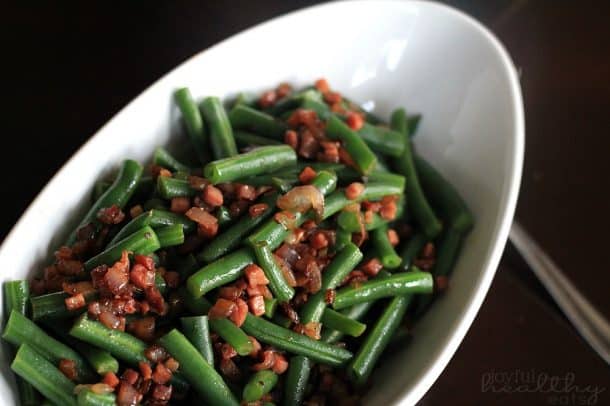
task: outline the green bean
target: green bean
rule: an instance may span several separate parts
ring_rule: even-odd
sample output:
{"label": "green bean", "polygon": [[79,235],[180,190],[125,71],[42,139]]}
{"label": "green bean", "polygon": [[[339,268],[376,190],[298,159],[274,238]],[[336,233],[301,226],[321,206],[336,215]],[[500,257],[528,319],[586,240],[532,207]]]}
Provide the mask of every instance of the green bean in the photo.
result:
{"label": "green bean", "polygon": [[412,298],[411,295],[394,297],[385,308],[381,316],[376,322],[373,328],[366,337],[347,369],[348,374],[355,383],[362,386],[368,379],[378,359],[390,341],[394,333],[399,326],[402,320]]}
{"label": "green bean", "polygon": [[277,193],[272,193],[267,195],[262,196],[258,203],[266,204],[267,208],[257,216],[253,217],[246,215],[241,218],[233,225],[209,242],[197,256],[199,260],[209,263],[226,254],[236,248],[247,234],[256,227],[272,215],[277,197]]}
{"label": "green bean", "polygon": [[167,169],[174,171],[190,172],[190,168],[186,165],[180,162],[171,155],[165,148],[161,147],[157,147],[153,154],[153,163]]}
{"label": "green bean", "polygon": [[417,257],[422,250],[425,245],[429,240],[427,236],[422,232],[417,232],[403,246],[400,253],[401,260],[401,264],[400,268],[403,272],[409,270],[413,262]]}
{"label": "green bean", "polygon": [[326,133],[331,139],[343,141],[343,145],[358,168],[359,172],[366,175],[373,171],[376,165],[377,160],[375,155],[360,136],[349,128],[348,126],[335,116],[331,116],[327,122],[326,129]]}
{"label": "green bean", "polygon": [[199,105],[201,113],[209,131],[209,137],[213,154],[215,159],[220,159],[237,155],[237,149],[233,135],[232,127],[222,104],[218,97],[206,97]]}
{"label": "green bean", "polygon": [[188,88],[181,88],[176,91],[174,95],[176,103],[180,109],[187,133],[197,156],[202,164],[204,164],[209,161],[208,138],[199,109],[194,101]]}
{"label": "green bean", "polygon": [[101,209],[110,207],[114,205],[118,206],[122,208],[127,204],[136,189],[143,170],[142,166],[138,162],[131,160],[124,161],[117,177],[110,187],[92,206],[76,228],[70,235],[67,241],[66,245],[72,245],[76,240],[76,232],[81,228],[92,222],[97,222],[97,214]]}
{"label": "green bean", "polygon": [[264,137],[246,132],[247,131],[236,130],[234,133],[234,137],[237,144],[242,147],[257,146],[277,145],[281,145],[282,142],[270,138]]}
{"label": "green bean", "polygon": [[394,195],[401,195],[404,191],[396,185],[383,182],[371,182],[366,184],[362,193],[354,200],[347,199],[343,190],[338,190],[332,193],[325,198],[325,203],[323,219],[327,219],[347,206],[351,204],[367,200],[377,200],[385,196]]}
{"label": "green bean", "polygon": [[276,312],[272,318],[273,323],[279,326],[284,328],[288,328],[292,325],[292,321],[288,318],[277,312]]}
{"label": "green bean", "polygon": [[87,381],[94,376],[93,372],[88,366],[85,360],[77,353],[67,346],[51,337],[33,322],[17,311],[12,310],[2,336],[5,340],[17,347],[25,343],[31,346],[45,358],[55,365],[59,364],[60,360],[65,359],[72,360],[75,362],[77,377],[79,382]]}
{"label": "green bean", "polygon": [[7,320],[7,316],[14,310],[22,315],[27,316],[28,311],[29,291],[29,283],[25,280],[17,280],[13,281],[7,281],[3,283],[4,305],[3,307],[4,311],[4,320]]}
{"label": "green bean", "polygon": [[241,104],[234,106],[228,116],[230,123],[234,129],[245,130],[251,131],[261,136],[269,137],[278,140],[282,140],[285,132],[287,128],[285,124],[277,120],[272,116]]}
{"label": "green bean", "polygon": [[321,321],[325,328],[328,328],[336,330],[353,337],[359,337],[366,329],[366,324],[361,323],[341,313],[328,308],[325,308],[321,320]]}
{"label": "green bean", "polygon": [[96,347],[88,345],[84,343],[78,343],[75,347],[89,363],[98,374],[102,376],[109,372],[118,373],[119,367],[119,363],[117,359],[112,356],[109,352]]}
{"label": "green bean", "polygon": [[288,166],[294,166],[297,158],[295,152],[290,146],[284,145],[276,145],[257,148],[249,152],[211,162],[204,167],[204,176],[214,184],[227,182],[231,182],[236,180],[274,172]]}
{"label": "green bean", "polygon": [[264,300],[265,308],[265,315],[266,317],[271,319],[274,315],[278,304],[278,300],[274,298],[270,299],[265,298]]}
{"label": "green bean", "polygon": [[282,174],[282,176],[268,175],[262,175],[248,178],[245,182],[249,185],[257,187],[264,186],[272,186],[277,189],[283,193],[287,192],[299,183],[298,177],[296,172],[294,173],[287,172]]}
{"label": "green bean", "polygon": [[102,264],[111,265],[120,259],[123,251],[128,251],[143,255],[152,253],[160,248],[160,243],[153,229],[148,226],[146,226],[112,245],[109,245],[104,251],[85,262],[84,266],[86,270],[90,270]]}
{"label": "green bean", "polygon": [[182,224],[175,224],[158,228],[155,232],[156,234],[161,248],[164,248],[172,246],[180,245],[184,243],[184,232]]}
{"label": "green bean", "polygon": [[300,323],[319,322],[326,306],[325,297],[326,290],[331,289],[335,289],[341,282],[355,267],[364,256],[357,246],[350,242],[336,255],[332,261],[326,268],[322,276],[321,290],[310,297],[300,311]]}
{"label": "green bean", "polygon": [[[371,301],[358,304],[342,310],[341,309],[340,313],[349,318],[357,321],[362,319],[376,302],[375,301]],[[321,341],[331,344],[335,343],[342,339],[344,335],[344,333],[337,330],[327,329],[323,329],[321,336]]]}
{"label": "green bean", "polygon": [[474,225],[474,219],[471,212],[459,194],[451,184],[445,180],[439,172],[427,162],[419,156],[414,156],[414,164],[419,176],[420,182],[423,189],[431,203],[438,211],[440,216],[445,222],[447,226],[460,232],[465,233],[469,231]]}
{"label": "green bean", "polygon": [[387,297],[419,293],[428,294],[432,293],[433,285],[433,278],[429,272],[412,271],[393,275],[387,278],[376,278],[363,283],[357,287],[348,286],[337,291],[335,299],[333,303],[333,308],[337,310],[352,306],[356,304]]}
{"label": "green bean", "polygon": [[309,358],[302,355],[298,355],[291,357],[289,365],[286,375],[284,396],[282,404],[286,406],[292,406],[301,404],[305,396],[311,370],[313,363]]}
{"label": "green bean", "polygon": [[[66,319],[80,314],[86,310],[86,307],[69,311],[66,306],[65,300],[71,296],[63,292],[55,292],[38,296],[32,297],[30,301],[32,312],[32,319],[35,321],[43,320]],[[84,293],[85,300],[87,304],[97,299],[97,293],[92,291]]]}
{"label": "green bean", "polygon": [[272,106],[267,109],[267,113],[277,116],[281,115],[286,112],[294,109],[298,107],[303,108],[307,108],[302,104],[308,101],[313,101],[321,103],[329,111],[328,107],[323,102],[321,93],[313,88],[309,88],[292,94],[287,97],[281,99]]}
{"label": "green bean", "polygon": [[267,394],[274,388],[278,381],[278,375],[272,371],[268,370],[261,370],[252,375],[251,377],[244,387],[242,398],[244,402],[254,402],[260,400],[263,396]]}
{"label": "green bean", "polygon": [[376,252],[376,255],[380,260],[385,269],[394,269],[400,266],[402,259],[396,252],[388,237],[388,227],[384,224],[371,232],[371,240]]}
{"label": "green bean", "polygon": [[[285,226],[277,222],[271,218],[246,239],[248,243],[251,247],[262,241],[267,243],[270,250],[276,249],[285,239],[289,232]],[[320,171],[313,180],[311,184],[317,188],[325,196],[331,193],[335,190],[337,182],[337,178],[335,174],[327,171]],[[307,219],[307,215],[298,212],[293,214],[295,215],[294,223],[298,227]],[[326,215],[326,206],[324,212]]]}
{"label": "green bean", "polygon": [[404,143],[405,147],[403,153],[400,157],[393,160],[394,167],[400,174],[406,176],[406,194],[409,199],[409,209],[412,213],[413,217],[425,234],[431,239],[437,236],[440,232],[442,228],[441,224],[431,207],[421,187],[411,151],[410,142],[408,136],[408,129],[406,117],[406,113],[404,109],[397,109],[392,114],[391,120],[392,128],[402,133],[404,137]]}
{"label": "green bean", "polygon": [[[252,352],[253,346],[250,340],[246,334],[230,320],[225,317],[220,319],[213,319],[209,320],[210,329],[215,332],[235,349],[239,355],[244,356]],[[194,298],[185,288],[180,288],[179,293],[187,309],[192,313],[196,315],[202,315],[206,314],[212,306],[204,297],[198,298]]]}
{"label": "green bean", "polygon": [[296,354],[310,357],[313,361],[332,366],[341,366],[352,358],[352,353],[346,349],[333,346],[312,339],[307,336],[299,334],[293,331],[279,326],[262,318],[248,314],[242,328],[246,333],[258,339],[258,340],[282,350]]}
{"label": "green bean", "polygon": [[403,135],[401,133],[379,126],[373,125],[368,123],[365,123],[357,133],[366,143],[371,149],[377,152],[395,157],[400,157],[403,153],[405,144]]}
{"label": "green bean", "polygon": [[155,230],[161,227],[178,224],[182,225],[185,234],[188,234],[196,230],[196,224],[185,216],[164,210],[156,209],[152,209],[141,214],[130,221],[116,234],[110,242],[109,245],[111,245],[146,226],[149,226]]}
{"label": "green bean", "polygon": [[78,318],[68,333],[78,339],[107,351],[115,357],[133,366],[137,366],[139,362],[147,362],[147,358],[144,355],[144,351],[147,347],[146,343],[128,333],[122,331],[109,328],[97,321],[89,320],[86,314]]}
{"label": "green bean", "polygon": [[334,248],[335,252],[341,251],[349,242],[350,244],[352,240],[352,233],[341,228],[337,228],[335,235],[335,243]]}
{"label": "green bean", "polygon": [[157,190],[160,196],[165,199],[171,199],[175,197],[191,197],[196,195],[200,192],[198,190],[191,187],[190,183],[186,180],[177,179],[172,177],[160,176],[157,179]]}
{"label": "green bean", "polygon": [[189,172],[179,171],[177,171],[173,173],[172,177],[175,179],[184,181],[188,181],[189,177],[191,176]]}
{"label": "green bean", "polygon": [[181,280],[186,280],[193,272],[197,270],[198,266],[197,260],[193,254],[188,254],[188,255],[175,258],[172,262],[173,269],[180,274]]}
{"label": "green bean", "polygon": [[[215,215],[217,219],[219,227],[222,229],[227,226],[231,224],[233,221],[229,209],[228,210],[225,206],[221,206],[217,208],[216,215]],[[218,237],[215,237],[211,242],[215,241]]]}
{"label": "green bean", "polygon": [[155,272],[155,285],[157,289],[164,296],[167,292],[167,283],[159,271]]}
{"label": "green bean", "polygon": [[73,395],[75,385],[51,362],[47,359],[33,347],[26,343],[20,346],[10,368],[19,376],[29,383],[47,398],[57,405],[76,406],[76,401]]}
{"label": "green bean", "polygon": [[99,394],[92,391],[88,389],[82,389],[77,396],[77,402],[78,406],[114,406],[116,399],[114,393],[107,393]]}
{"label": "green bean", "polygon": [[188,338],[191,343],[199,352],[210,365],[214,366],[214,354],[209,330],[208,317],[204,315],[200,316],[184,317],[180,319],[184,335]]}
{"label": "green bean", "polygon": [[416,114],[407,118],[408,126],[408,133],[410,138],[414,137],[419,126],[419,124],[421,120],[421,114]]}
{"label": "green bean", "polygon": [[243,92],[239,92],[233,103],[233,107],[234,106],[241,104],[248,106],[254,106],[256,103],[257,99],[255,95],[249,93]]}
{"label": "green bean", "polygon": [[275,259],[272,252],[268,247],[265,242],[260,242],[253,246],[253,251],[258,263],[263,270],[265,275],[269,281],[269,287],[275,298],[282,302],[287,302],[292,299],[295,293],[294,289],[285,280],[282,270]]}
{"label": "green bean", "polygon": [[379,214],[375,213],[374,212],[369,222],[366,222],[362,213],[361,212],[347,211],[347,210],[340,213],[337,218],[337,223],[340,228],[351,233],[357,233],[361,232],[361,227],[364,226],[364,229],[368,231],[375,230],[388,224],[388,220],[382,218]]}
{"label": "green bean", "polygon": [[187,283],[187,287],[190,293],[195,297],[199,297],[216,288],[236,280],[242,276],[243,270],[246,266],[254,262],[254,256],[250,249],[244,248],[227,255],[203,267],[188,278]]}
{"label": "green bean", "polygon": [[405,189],[406,182],[406,178],[404,176],[389,172],[385,172],[375,171],[368,176],[368,182],[377,182],[384,183],[388,185],[391,185],[401,190]]}
{"label": "green bean", "polygon": [[[452,229],[447,229],[441,236],[436,248],[436,260],[431,272],[433,276],[447,276],[451,271],[459,254],[461,246],[464,236],[462,232]],[[418,302],[416,308],[416,314],[421,315],[426,310],[434,298],[432,297],[422,297],[418,298]]]}
{"label": "green bean", "polygon": [[[8,281],[3,283],[4,304],[3,308],[4,312],[4,321],[8,320],[10,314],[13,310],[25,316],[28,314],[29,290],[29,283],[25,280],[16,280],[14,281]],[[16,380],[20,401],[23,406],[37,405],[39,401],[38,396],[31,384],[17,376]]]}
{"label": "green bean", "polygon": [[159,339],[160,344],[179,362],[181,372],[204,400],[207,404],[222,405],[232,405],[237,406],[239,403],[216,370],[204,358],[182,333],[174,329]]}

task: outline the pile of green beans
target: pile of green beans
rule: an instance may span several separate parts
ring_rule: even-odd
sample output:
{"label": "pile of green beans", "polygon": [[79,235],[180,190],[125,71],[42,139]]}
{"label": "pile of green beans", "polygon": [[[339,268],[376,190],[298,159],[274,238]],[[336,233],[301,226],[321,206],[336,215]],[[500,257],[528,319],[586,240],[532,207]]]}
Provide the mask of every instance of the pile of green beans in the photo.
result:
{"label": "pile of green beans", "polygon": [[[4,319],[2,338],[7,342],[21,405],[111,406],[121,401],[121,387],[134,372],[141,371],[136,386],[145,381],[146,366],[163,369],[149,358],[152,345],[161,346],[178,367],[164,385],[171,387],[171,404],[240,405],[299,405],[323,395],[318,389],[327,373],[345,382],[345,389],[359,395],[375,380],[375,366],[390,343],[402,340],[406,313],[421,317],[439,293],[440,282],[450,274],[475,220],[463,198],[441,173],[413,150],[412,139],[422,117],[396,108],[387,121],[318,84],[290,92],[285,85],[256,99],[243,92],[227,104],[214,95],[195,99],[187,87],[175,90],[174,100],[189,148],[174,156],[174,148],[156,147],[150,166],[126,159],[113,178],[96,181],[92,195],[95,200],[61,248],[36,285],[20,279],[3,283]],[[120,323],[114,329],[95,309],[119,308]],[[142,335],[135,326],[154,318],[150,335]],[[94,385],[122,376],[116,389]],[[118,304],[124,293],[137,304]],[[156,404],[150,390],[141,402]],[[147,385],[162,392],[158,382]],[[120,282],[122,291],[109,293]],[[119,212],[110,222],[107,215]]]}

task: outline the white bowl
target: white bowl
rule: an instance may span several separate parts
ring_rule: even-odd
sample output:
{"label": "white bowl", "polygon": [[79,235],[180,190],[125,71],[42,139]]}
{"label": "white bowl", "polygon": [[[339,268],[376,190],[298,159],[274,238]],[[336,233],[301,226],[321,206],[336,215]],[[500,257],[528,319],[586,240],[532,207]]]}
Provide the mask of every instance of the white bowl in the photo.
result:
{"label": "white bowl", "polygon": [[[281,81],[304,84],[323,76],[334,87],[386,117],[395,106],[405,106],[409,111],[423,113],[423,118],[416,141],[417,148],[459,189],[476,216],[477,224],[467,240],[451,280],[451,288],[415,327],[413,340],[375,374],[375,383],[367,399],[368,404],[414,404],[428,390],[453,355],[478,311],[493,277],[506,241],[517,198],[523,157],[524,131],[522,103],[517,75],[508,55],[492,34],[470,17],[443,5],[417,1],[356,1],[325,4],[286,15],[243,32],[191,58],[147,89],[97,132],[66,164],[40,193],[7,237],[0,249],[1,280],[25,278],[41,271],[43,266],[88,205],[93,182],[128,157],[143,160],[149,159],[155,146],[184,140],[178,134],[177,115],[172,104],[172,90],[187,85],[195,96],[211,95],[226,96],[244,89],[256,91],[269,88]],[[1,358],[0,404],[15,404],[14,387],[5,353]]]}

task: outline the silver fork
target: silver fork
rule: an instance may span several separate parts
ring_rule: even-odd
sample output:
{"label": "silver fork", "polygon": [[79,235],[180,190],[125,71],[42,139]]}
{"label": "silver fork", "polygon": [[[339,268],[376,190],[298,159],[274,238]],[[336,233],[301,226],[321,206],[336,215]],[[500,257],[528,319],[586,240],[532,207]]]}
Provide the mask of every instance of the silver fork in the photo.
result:
{"label": "silver fork", "polygon": [[608,365],[610,363],[610,324],[578,290],[567,278],[559,268],[531,237],[517,222],[513,222],[509,236],[510,240],[564,313],[580,334]]}

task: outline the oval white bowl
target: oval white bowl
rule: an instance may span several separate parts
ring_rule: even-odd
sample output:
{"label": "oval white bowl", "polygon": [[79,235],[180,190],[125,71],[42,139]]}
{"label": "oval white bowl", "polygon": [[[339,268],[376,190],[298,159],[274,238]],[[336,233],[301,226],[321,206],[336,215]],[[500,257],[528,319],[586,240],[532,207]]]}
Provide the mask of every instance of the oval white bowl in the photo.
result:
{"label": "oval white bowl", "polygon": [[[223,97],[244,90],[259,91],[285,81],[301,85],[325,76],[333,87],[385,117],[397,106],[405,106],[409,111],[423,113],[423,118],[416,140],[416,146],[461,192],[476,216],[477,224],[467,240],[451,280],[451,288],[415,327],[413,339],[375,374],[375,384],[367,397],[367,404],[415,404],[431,386],[453,355],[477,313],[492,280],[506,241],[517,198],[523,158],[524,128],[522,101],[517,75],[509,56],[492,34],[472,18],[443,5],[418,1],[353,1],[325,4],[289,14],[240,33],[193,57],[152,85],[101,128],[64,166],[39,194],[7,237],[0,249],[0,277],[2,281],[32,276],[38,273],[86,208],[94,181],[117,166],[125,158],[149,160],[156,145],[187,142],[179,133],[178,117],[172,103],[172,92],[179,87],[188,85],[195,96],[216,95]],[[5,405],[16,403],[7,356],[1,353],[0,401]]]}

